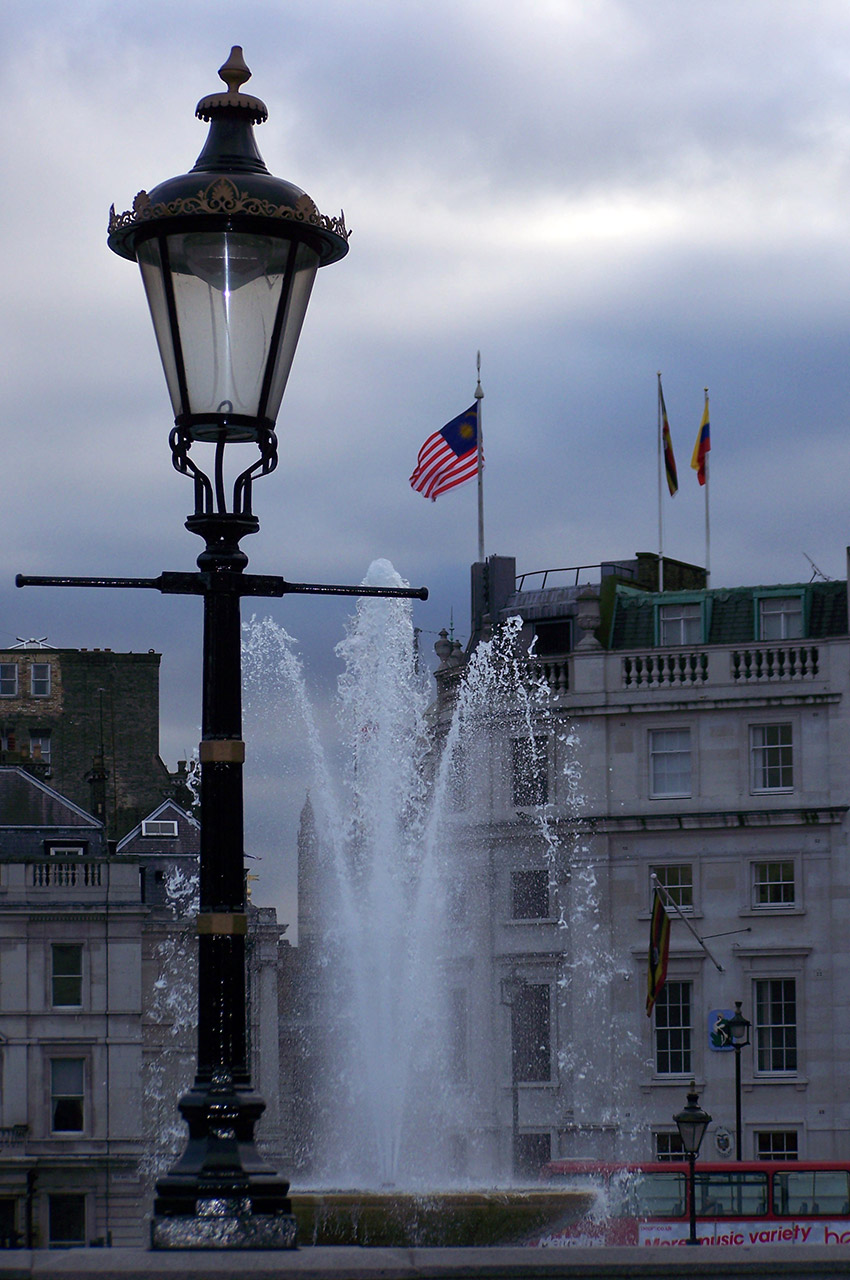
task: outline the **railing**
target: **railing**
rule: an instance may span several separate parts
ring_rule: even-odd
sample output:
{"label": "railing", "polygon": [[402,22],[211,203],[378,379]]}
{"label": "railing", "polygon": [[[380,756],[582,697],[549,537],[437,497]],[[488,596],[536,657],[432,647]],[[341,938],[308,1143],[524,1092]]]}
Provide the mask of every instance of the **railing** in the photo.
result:
{"label": "railing", "polygon": [[[525,591],[525,581],[529,578],[542,578],[541,582],[529,589],[535,590],[545,590],[549,575],[562,574],[572,575],[572,582],[567,584],[577,586],[580,580],[580,573],[592,570],[599,570],[601,577],[602,563],[556,568],[525,572],[516,576],[515,587],[517,592]],[[610,563],[616,564],[617,577],[635,579],[638,573],[634,566],[617,562],[604,562],[605,567]]]}
{"label": "railing", "polygon": [[25,1143],[28,1133],[28,1124],[16,1124],[9,1126],[0,1126],[0,1146],[21,1145]]}
{"label": "railing", "polygon": [[626,655],[622,660],[622,679],[624,688],[690,687],[703,684],[708,680],[708,654],[702,651],[659,652],[636,656]]}
{"label": "railing", "polygon": [[542,658],[536,657],[528,659],[528,668],[533,678],[545,681],[555,696],[569,691],[569,661],[567,657],[553,658]]}
{"label": "railing", "polygon": [[794,680],[810,680],[817,677],[819,670],[819,660],[818,647],[814,645],[799,645],[786,648],[752,648],[731,651],[731,676],[734,681],[757,682],[761,683]]}
{"label": "railing", "polygon": [[101,886],[101,878],[102,864],[98,862],[52,862],[34,863],[32,869],[32,886],[37,887],[76,888],[93,888]]}

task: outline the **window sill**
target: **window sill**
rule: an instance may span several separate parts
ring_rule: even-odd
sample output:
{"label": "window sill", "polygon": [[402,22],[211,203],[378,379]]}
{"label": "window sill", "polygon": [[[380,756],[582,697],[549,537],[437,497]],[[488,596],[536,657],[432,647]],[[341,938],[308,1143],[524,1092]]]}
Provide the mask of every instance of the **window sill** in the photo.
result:
{"label": "window sill", "polygon": [[[656,1075],[641,1085],[641,1090],[646,1091],[663,1087],[670,1087],[678,1089],[689,1087],[695,1078],[692,1070],[684,1073],[665,1075]],[[696,1081],[697,1091],[701,1093],[705,1087],[705,1081]]]}
{"label": "window sill", "polygon": [[504,919],[502,923],[505,927],[533,925],[551,925],[557,923],[557,917],[548,915],[537,917],[524,917]]}
{"label": "window sill", "polygon": [[749,907],[739,910],[739,917],[746,918],[760,917],[765,915],[774,916],[799,916],[805,914],[805,907],[800,904],[780,905]]}

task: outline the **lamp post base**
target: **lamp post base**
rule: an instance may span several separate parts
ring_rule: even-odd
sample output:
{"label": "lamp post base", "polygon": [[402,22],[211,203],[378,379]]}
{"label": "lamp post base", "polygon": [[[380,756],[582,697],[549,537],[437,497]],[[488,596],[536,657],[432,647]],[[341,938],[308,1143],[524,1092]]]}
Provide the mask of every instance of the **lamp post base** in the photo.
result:
{"label": "lamp post base", "polygon": [[158,1250],[196,1249],[225,1250],[281,1250],[297,1248],[297,1226],[295,1217],[292,1213],[252,1214],[248,1200],[216,1198],[198,1201],[196,1215],[154,1216],[151,1223],[151,1249]]}

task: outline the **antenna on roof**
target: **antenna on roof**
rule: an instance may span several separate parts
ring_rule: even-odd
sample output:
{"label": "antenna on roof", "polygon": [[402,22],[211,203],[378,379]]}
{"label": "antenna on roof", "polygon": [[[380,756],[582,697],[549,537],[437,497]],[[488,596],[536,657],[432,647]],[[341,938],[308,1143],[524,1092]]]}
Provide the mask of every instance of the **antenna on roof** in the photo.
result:
{"label": "antenna on roof", "polygon": [[807,553],[803,552],[804,557],[807,559],[812,567],[812,577],[809,581],[814,581],[817,577],[826,582],[832,580],[829,576],[823,573]]}

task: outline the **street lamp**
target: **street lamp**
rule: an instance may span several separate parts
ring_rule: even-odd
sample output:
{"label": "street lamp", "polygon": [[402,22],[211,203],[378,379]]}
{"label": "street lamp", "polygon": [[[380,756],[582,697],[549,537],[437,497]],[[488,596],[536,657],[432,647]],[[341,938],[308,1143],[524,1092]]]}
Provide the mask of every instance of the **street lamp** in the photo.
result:
{"label": "street lamp", "polygon": [[[349,246],[344,219],[325,217],[299,188],[269,174],[255,143],[253,129],[268,117],[264,103],[240,91],[250,73],[237,46],[219,73],[227,89],[200,100],[195,114],[210,123],[208,138],[192,171],[137,194],[131,211],[110,215],[108,245],[119,255],[139,262],[174,414],[170,443],[174,468],[193,480],[195,507],[185,526],[204,540],[196,573],[164,573],[149,579],[16,577],[17,584],[156,589],[167,594],[195,594],[204,599],[202,740],[200,744],[201,789],[200,898],[198,917],[198,1043],[196,1079],[178,1105],[190,1132],[184,1153],[157,1185],[152,1230],[154,1248],[294,1248],[295,1222],[288,1197],[289,1183],[265,1163],[257,1149],[253,1130],[266,1105],[252,1085],[247,1046],[245,945],[247,926],[243,838],[241,687],[241,597],[297,593],[427,598],[427,589],[334,586],[289,582],[281,577],[248,575],[240,540],[260,527],[252,508],[252,482],[277,466],[275,423],[317,268],[343,258]],[[228,446],[255,445],[258,456],[236,472],[230,495],[224,473]],[[190,452],[197,444],[213,448],[209,475]]]}
{"label": "street lamp", "polygon": [[736,1158],[739,1163],[742,1159],[742,1096],[741,1073],[741,1050],[750,1044],[750,1035],[751,1023],[742,1015],[742,1001],[735,1001],[735,1012],[732,1018],[727,1020],[726,1027],[730,1035],[735,1053],[736,1126]]}
{"label": "street lamp", "polygon": [[688,1159],[689,1173],[690,1236],[687,1244],[696,1245],[700,1243],[696,1233],[696,1208],[695,1161],[708,1125],[712,1117],[700,1107],[694,1081],[687,1095],[687,1104],[684,1109],[673,1117],[679,1131],[684,1151]]}

